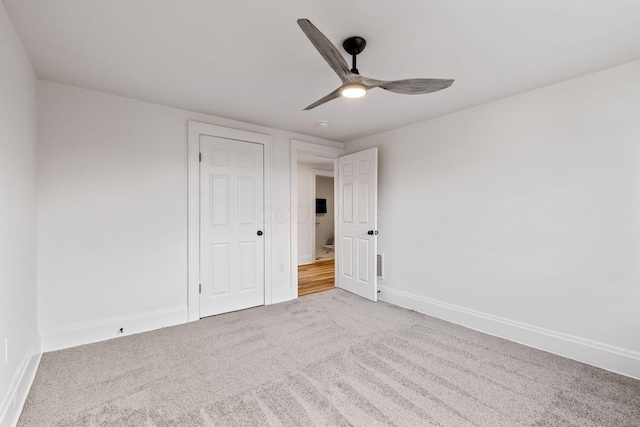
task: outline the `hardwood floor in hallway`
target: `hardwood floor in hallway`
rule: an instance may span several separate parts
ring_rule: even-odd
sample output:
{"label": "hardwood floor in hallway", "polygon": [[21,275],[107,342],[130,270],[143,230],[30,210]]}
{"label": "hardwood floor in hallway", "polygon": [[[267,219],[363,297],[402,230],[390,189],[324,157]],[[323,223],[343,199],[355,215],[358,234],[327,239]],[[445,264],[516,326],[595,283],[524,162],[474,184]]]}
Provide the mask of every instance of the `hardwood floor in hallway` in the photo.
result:
{"label": "hardwood floor in hallway", "polygon": [[329,260],[316,262],[312,264],[304,265],[298,267],[298,295],[302,296],[324,291],[335,288],[335,260]]}

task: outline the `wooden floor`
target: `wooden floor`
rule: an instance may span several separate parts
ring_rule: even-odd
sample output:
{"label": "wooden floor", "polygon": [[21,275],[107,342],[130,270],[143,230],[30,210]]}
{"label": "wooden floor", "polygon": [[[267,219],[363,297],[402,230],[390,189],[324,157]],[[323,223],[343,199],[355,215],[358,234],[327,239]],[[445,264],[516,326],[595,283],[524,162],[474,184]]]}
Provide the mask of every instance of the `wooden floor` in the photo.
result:
{"label": "wooden floor", "polygon": [[332,289],[335,287],[334,281],[335,275],[335,260],[327,260],[313,263],[314,264],[303,265],[298,267],[298,295],[302,296]]}

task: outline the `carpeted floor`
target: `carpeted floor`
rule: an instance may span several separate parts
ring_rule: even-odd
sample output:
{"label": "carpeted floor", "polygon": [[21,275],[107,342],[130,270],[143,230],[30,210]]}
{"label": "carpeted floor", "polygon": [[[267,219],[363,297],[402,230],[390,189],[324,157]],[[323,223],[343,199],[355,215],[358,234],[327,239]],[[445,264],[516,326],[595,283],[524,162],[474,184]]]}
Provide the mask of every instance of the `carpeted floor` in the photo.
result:
{"label": "carpeted floor", "polygon": [[18,425],[23,426],[312,426],[509,426],[640,426],[640,381],[621,376],[380,302],[372,303],[338,289],[279,304],[218,316],[183,325],[45,354]]}

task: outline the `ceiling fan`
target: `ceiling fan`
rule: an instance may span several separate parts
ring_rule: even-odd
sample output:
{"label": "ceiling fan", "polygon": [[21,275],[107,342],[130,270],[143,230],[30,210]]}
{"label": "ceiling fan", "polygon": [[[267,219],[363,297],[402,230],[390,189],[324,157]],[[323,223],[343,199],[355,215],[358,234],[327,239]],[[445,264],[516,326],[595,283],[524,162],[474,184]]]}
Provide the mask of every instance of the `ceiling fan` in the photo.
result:
{"label": "ceiling fan", "polygon": [[346,52],[352,55],[352,66],[350,70],[345,59],[331,42],[307,19],[298,19],[297,23],[324,59],[336,73],[343,83],[339,88],[305,108],[304,110],[309,110],[341,96],[352,98],[364,96],[368,90],[378,87],[393,92],[403,94],[421,94],[434,92],[445,89],[453,84],[454,80],[450,79],[429,79],[425,78],[385,81],[368,78],[360,75],[356,65],[356,56],[363,51],[367,43],[362,37],[350,37],[344,41],[343,46]]}

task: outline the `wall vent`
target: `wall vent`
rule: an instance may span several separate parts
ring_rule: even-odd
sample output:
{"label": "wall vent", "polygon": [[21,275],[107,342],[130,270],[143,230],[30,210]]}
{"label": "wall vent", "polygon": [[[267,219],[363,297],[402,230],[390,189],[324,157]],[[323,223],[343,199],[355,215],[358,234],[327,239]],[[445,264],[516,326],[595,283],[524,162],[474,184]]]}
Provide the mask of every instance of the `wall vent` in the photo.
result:
{"label": "wall vent", "polygon": [[377,254],[377,278],[380,279],[384,279],[384,254]]}

